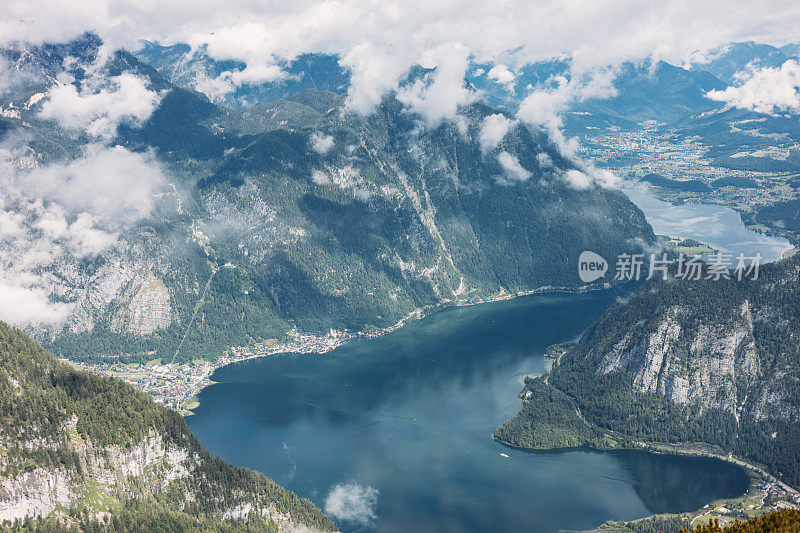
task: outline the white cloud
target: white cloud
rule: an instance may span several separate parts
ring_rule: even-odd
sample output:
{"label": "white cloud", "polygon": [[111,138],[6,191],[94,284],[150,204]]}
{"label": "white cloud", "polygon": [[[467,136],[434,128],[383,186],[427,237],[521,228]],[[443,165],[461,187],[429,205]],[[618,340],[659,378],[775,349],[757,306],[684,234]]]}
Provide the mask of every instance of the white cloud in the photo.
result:
{"label": "white cloud", "polygon": [[516,75],[504,64],[498,64],[491,68],[487,74],[487,77],[503,85],[513,85],[516,79]]}
{"label": "white cloud", "polygon": [[0,241],[7,239],[21,236],[24,232],[23,223],[23,218],[20,214],[0,209]]}
{"label": "white cloud", "polygon": [[729,87],[723,90],[713,90],[706,93],[706,97],[716,101],[725,102],[728,106],[754,111],[759,113],[772,114],[783,112],[800,113],[800,63],[794,60],[788,60],[779,68],[763,68],[754,72],[750,78],[743,84],[737,87]]}
{"label": "white cloud", "polygon": [[14,65],[4,57],[0,57],[0,96],[3,96],[20,85],[38,80],[34,73],[14,68]]}
{"label": "white cloud", "polygon": [[481,150],[484,154],[496,148],[505,136],[518,121],[509,118],[502,114],[493,114],[484,118],[479,134],[479,143]]}
{"label": "white cloud", "polygon": [[[451,59],[436,51],[460,48],[478,61],[504,64],[510,72],[529,62],[571,56],[575,72],[654,57],[682,65],[697,50],[709,50],[733,41],[788,42],[796,38],[800,9],[792,2],[773,0],[737,4],[736,9],[723,9],[713,0],[677,3],[654,0],[614,0],[607,2],[544,0],[540,2],[509,0],[501,8],[484,2],[430,2],[426,0],[410,0],[401,4],[361,2],[357,0],[300,0],[289,3],[216,0],[130,3],[111,0],[78,0],[67,4],[54,0],[33,0],[5,5],[0,23],[0,45],[18,41],[65,41],[91,29],[113,47],[136,47],[142,38],[168,43],[187,42],[197,50],[204,46],[212,58],[242,61],[248,66],[240,73],[228,73],[228,83],[275,79],[281,75],[279,66],[305,52],[338,53],[353,75],[348,102],[354,110],[368,113],[386,92],[398,88],[399,79],[413,64],[422,64],[433,55],[437,67],[445,67],[449,81],[439,80],[439,86],[457,87],[465,73],[444,66]],[[420,97],[436,97],[436,91]]]}
{"label": "white cloud", "polygon": [[592,186],[592,179],[585,173],[575,169],[571,169],[563,173],[562,178],[570,187],[579,190],[585,190]]}
{"label": "white cloud", "polygon": [[540,167],[545,168],[549,168],[553,166],[553,162],[551,157],[546,153],[542,152],[542,153],[537,154],[537,160]]}
{"label": "white cloud", "polygon": [[28,173],[19,185],[31,196],[58,203],[69,210],[88,212],[114,224],[124,224],[150,216],[155,200],[154,195],[167,184],[159,165],[152,153],[135,153],[119,146],[109,148],[98,145],[89,145],[81,158],[65,164],[54,164]]}
{"label": "white cloud", "polygon": [[616,95],[616,90],[612,84],[616,75],[615,69],[603,67],[580,74],[573,72],[573,76],[569,79],[561,75],[553,76],[546,81],[545,86],[533,90],[521,102],[517,115],[520,120],[538,126],[544,127],[550,135],[551,139],[565,157],[575,157],[578,147],[578,140],[574,138],[569,139],[564,136],[561,130],[563,123],[561,115],[571,104],[594,98],[606,98]]}
{"label": "white cloud", "polygon": [[311,149],[321,155],[325,155],[334,146],[335,142],[333,136],[315,132],[310,136]]}
{"label": "white cloud", "polygon": [[504,151],[497,154],[497,159],[504,172],[506,181],[501,183],[508,184],[518,182],[526,181],[531,177],[531,173],[522,166],[516,156]]}
{"label": "white cloud", "polygon": [[319,170],[314,170],[311,177],[313,182],[318,185],[328,185],[332,183],[331,179],[328,174],[323,171]]}
{"label": "white cloud", "polygon": [[26,283],[24,279],[16,278],[9,279],[5,273],[0,272],[0,319],[8,323],[19,326],[34,324],[56,325],[62,323],[73,308],[74,304],[51,301],[48,294],[43,288]]}
{"label": "white cloud", "polygon": [[560,126],[560,120],[559,116],[570,104],[594,98],[606,98],[616,95],[616,90],[612,84],[616,75],[615,69],[609,68],[599,68],[578,75],[574,75],[569,79],[559,75],[551,77],[544,86],[531,92],[521,103],[518,115],[521,120],[534,124],[550,127]]}
{"label": "white cloud", "polygon": [[421,114],[428,126],[437,126],[443,119],[455,117],[459,107],[468,104],[477,99],[477,95],[464,86],[463,77],[467,67],[469,57],[468,50],[463,46],[450,43],[428,51],[420,59],[421,67],[435,70],[398,91],[397,98],[416,112]]}
{"label": "white cloud", "polygon": [[590,170],[593,181],[602,187],[609,188],[615,188],[620,184],[621,178],[609,170],[594,168]]}
{"label": "white cloud", "polygon": [[95,256],[112,246],[117,240],[117,235],[97,228],[98,221],[96,217],[87,213],[80,213],[76,218],[76,220],[70,224],[69,229],[70,238],[74,246],[75,254],[80,258]]}
{"label": "white cloud", "polygon": [[375,509],[377,502],[379,491],[371,486],[364,487],[355,483],[337,484],[332,487],[325,501],[325,512],[336,519],[346,521],[365,526],[376,519]]}
{"label": "white cloud", "polygon": [[354,190],[354,196],[358,199],[365,202],[369,200],[372,196],[372,194],[369,190],[362,188],[358,188]]}
{"label": "white cloud", "polygon": [[37,166],[37,159],[30,156],[29,149],[18,146],[0,147],[0,319],[22,327],[57,327],[64,323],[75,305],[52,299],[51,294],[63,294],[70,291],[63,284],[63,273],[74,270],[78,260],[94,257],[117,245],[120,232],[132,223],[150,215],[154,206],[154,194],[164,186],[164,178],[152,155],[132,153],[121,147],[110,148],[92,144],[79,159],[69,163],[57,163],[42,167]]}
{"label": "white cloud", "polygon": [[144,81],[133,74],[125,73],[109,79],[107,84],[96,88],[94,83],[83,83],[80,90],[70,80],[53,86],[48,91],[39,114],[42,118],[54,120],[67,129],[80,129],[97,138],[109,140],[116,136],[117,127],[121,124],[140,126],[149,118],[160,102],[160,95],[148,89]]}

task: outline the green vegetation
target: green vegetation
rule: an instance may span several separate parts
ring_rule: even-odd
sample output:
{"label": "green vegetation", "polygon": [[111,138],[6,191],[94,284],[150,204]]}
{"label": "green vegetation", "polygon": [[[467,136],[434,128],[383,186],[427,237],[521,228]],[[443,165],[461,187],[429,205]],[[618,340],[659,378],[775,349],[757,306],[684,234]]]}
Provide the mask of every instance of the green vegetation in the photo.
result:
{"label": "green vegetation", "polygon": [[641,180],[655,186],[677,192],[699,193],[708,192],[712,189],[702,181],[694,179],[686,180],[678,180],[670,179],[658,174],[653,173],[642,176]]}
{"label": "green vegetation", "polygon": [[[0,477],[9,478],[38,469],[66,471],[82,494],[69,511],[75,519],[88,521],[99,510],[112,511],[113,531],[146,530],[159,524],[185,524],[188,529],[205,530],[211,525],[220,527],[219,518],[225,510],[247,503],[262,509],[273,508],[277,513],[290,516],[292,521],[325,530],[335,529],[333,523],[308,500],[299,498],[259,473],[232,465],[210,455],[190,432],[183,418],[177,413],[157,405],[150,397],[121,381],[76,370],[60,362],[20,331],[0,322],[0,434],[4,450]],[[99,484],[83,466],[97,454],[108,456],[114,448],[129,449],[152,435],[160,436],[166,449],[185,451],[192,463],[186,465],[188,473],[169,482],[163,490],[153,489],[146,481],[133,479],[125,486]],[[261,530],[276,527],[269,519],[255,518],[250,514],[246,526]]]}
{"label": "green vegetation", "polygon": [[547,358],[557,359],[559,357],[564,354],[576,344],[573,342],[569,341],[567,342],[559,343],[548,346],[543,355]]}
{"label": "green vegetation", "polygon": [[[677,443],[705,443],[756,462],[787,483],[800,485],[800,388],[795,377],[800,373],[800,351],[795,340],[800,330],[800,285],[798,281],[799,257],[795,257],[763,267],[758,280],[647,281],[626,303],[617,304],[591,327],[548,376],[527,380],[522,396],[527,398],[519,415],[496,430],[495,437],[514,446],[545,448],[588,445],[597,447],[624,446],[633,442]],[[696,379],[694,372],[711,364],[736,367],[735,376],[711,368],[704,387],[686,401],[677,404],[667,394],[686,380]],[[744,340],[737,348],[715,348],[698,335],[726,336],[734,332]],[[645,389],[641,383],[655,350],[665,354],[653,387]],[[663,340],[665,327],[680,333]]]}
{"label": "green vegetation", "polygon": [[702,525],[692,529],[692,533],[795,533],[800,530],[800,510],[792,509],[783,509],[777,511],[766,513],[760,516],[742,522],[738,522],[724,526],[720,526],[718,522],[714,521],[707,525]]}
{"label": "green vegetation", "polygon": [[547,449],[577,447],[588,445],[599,445],[603,438],[602,432],[592,427],[582,419],[574,402],[562,392],[550,386],[541,379],[526,378],[524,395],[530,392],[529,400],[524,401],[522,412],[518,416],[502,425],[495,433],[495,438],[505,443],[524,448]]}
{"label": "green vegetation", "polygon": [[761,207],[758,209],[755,217],[756,221],[771,227],[777,227],[792,232],[796,232],[800,231],[800,198],[783,202],[779,202],[771,205]]}
{"label": "green vegetation", "polygon": [[679,517],[659,517],[658,516],[632,522],[627,522],[625,526],[631,533],[684,533],[689,527],[688,521]]}
{"label": "green vegetation", "polygon": [[[391,326],[417,308],[549,286],[575,287],[582,283],[569,266],[588,247],[607,257],[635,250],[632,239],[653,243],[655,238],[642,213],[621,192],[599,188],[578,191],[568,187],[537,157],[544,152],[558,169],[570,166],[539,132],[519,126],[504,139],[504,150],[511,150],[533,177],[510,187],[496,183],[504,171],[495,158],[485,156],[475,140],[483,118],[498,111],[476,103],[463,111],[472,131],[465,138],[453,122],[411,135],[418,125],[395,98],[386,98],[374,119],[366,123],[315,109],[318,98],[340,107],[341,97],[310,91],[296,96],[283,110],[295,116],[294,129],[259,123],[263,129],[254,134],[253,116],[229,114],[218,124],[235,146],[223,158],[210,150],[201,163],[186,153],[171,164],[187,177],[193,196],[183,217],[174,216],[132,239],[147,238],[150,253],[166,265],[157,275],[167,287],[176,318],[168,327],[143,336],[118,330],[114,307],[95,317],[91,333],[65,333],[46,343],[50,350],[65,357],[94,363],[121,354],[120,361],[171,360],[183,340],[177,362],[203,357],[213,359],[232,345],[248,345],[268,338],[282,338],[292,326],[309,333],[326,334],[331,328],[357,330]],[[324,156],[311,150],[311,135],[321,132],[332,135],[335,144]],[[192,222],[204,232],[203,245],[178,239]],[[317,184],[311,177],[321,171],[330,179],[342,173],[351,185]],[[206,127],[215,116],[199,120],[198,127]],[[161,107],[184,102],[168,100]],[[274,218],[258,210],[278,213]]]}
{"label": "green vegetation", "polygon": [[[574,190],[559,177],[574,166],[540,130],[516,123],[492,154],[482,150],[479,139],[484,118],[503,112],[477,102],[459,109],[458,121],[446,120],[435,128],[419,128],[420,119],[394,96],[386,96],[369,119],[342,112],[347,75],[332,58],[298,58],[295,67],[317,69],[338,82],[309,85],[303,76],[281,81],[280,88],[257,96],[259,104],[242,111],[218,106],[197,92],[181,88],[132,55],[120,50],[112,59],[109,73],[134,72],[164,96],[143,127],[121,126],[114,143],[136,152],[153,151],[170,183],[157,202],[152,216],[120,232],[120,246],[87,261],[52,265],[53,293],[91,315],[39,339],[56,355],[85,362],[215,359],[231,346],[245,346],[286,335],[292,328],[323,335],[332,329],[365,330],[390,326],[417,309],[547,287],[577,287],[582,283],[571,266],[583,250],[591,249],[607,257],[638,250],[633,241],[655,242],[643,213],[621,192],[600,187]],[[44,161],[65,160],[81,151],[81,142],[29,110],[23,110],[30,144]],[[34,70],[64,63],[66,57],[92,57],[100,45],[98,37],[89,35],[57,48],[31,47],[25,64]],[[150,47],[139,56],[156,61],[165,74],[186,81],[169,67],[172,51]],[[497,157],[502,151],[515,155],[528,177],[509,180]],[[87,295],[80,283],[60,282],[73,266],[80,278],[94,280]],[[167,310],[155,321],[139,311],[146,305]],[[313,140],[324,136],[332,145],[315,151]],[[140,290],[145,271],[157,281]],[[15,95],[13,101],[29,101],[30,93]]]}
{"label": "green vegetation", "polygon": [[727,186],[741,188],[758,188],[758,182],[753,178],[742,176],[726,176],[712,181],[711,185],[718,188]]}

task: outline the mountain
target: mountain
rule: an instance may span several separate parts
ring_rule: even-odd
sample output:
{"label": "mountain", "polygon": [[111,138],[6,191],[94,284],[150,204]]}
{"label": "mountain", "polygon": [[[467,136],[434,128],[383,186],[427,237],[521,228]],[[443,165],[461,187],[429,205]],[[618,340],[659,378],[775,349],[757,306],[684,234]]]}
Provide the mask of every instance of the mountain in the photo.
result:
{"label": "mountain", "polygon": [[710,59],[704,62],[700,62],[692,67],[695,70],[708,72],[729,85],[740,85],[749,78],[749,73],[762,68],[778,68],[793,54],[785,54],[783,50],[770,45],[751,42],[732,43],[710,53]]}
{"label": "mountain", "polygon": [[676,443],[702,443],[719,453],[732,453],[765,466],[775,476],[796,486],[800,483],[800,382],[800,353],[797,340],[800,333],[800,256],[762,266],[757,280],[649,280],[625,302],[618,303],[589,328],[577,344],[566,347],[550,375],[526,380],[522,413],[496,430],[496,438],[514,445],[541,448],[588,445],[599,447],[631,446],[639,442]]}
{"label": "mountain", "polygon": [[19,330],[0,322],[0,517],[0,522],[20,524],[23,520],[41,518],[51,525],[81,525],[84,531],[93,523],[106,523],[109,530],[275,531],[300,524],[320,530],[335,530],[334,524],[308,500],[298,498],[259,473],[225,463],[202,448],[179,414],[154,403],[150,397],[119,380],[76,370],[57,360]]}
{"label": "mountain", "polygon": [[[42,267],[41,288],[69,310],[63,322],[29,328],[54,352],[71,357],[94,358],[124,354],[126,358],[180,360],[219,356],[226,348],[285,337],[290,330],[326,335],[331,329],[357,331],[391,326],[412,313],[458,302],[470,302],[548,287],[578,287],[581,283],[572,266],[585,248],[610,257],[656,240],[642,213],[620,192],[588,183],[575,187],[564,177],[576,170],[541,133],[515,122],[503,138],[487,145],[481,134],[486,118],[505,115],[480,103],[463,108],[457,118],[428,127],[390,94],[369,118],[347,113],[341,93],[311,90],[241,111],[217,106],[195,91],[177,87],[132,55],[120,51],[114,59],[160,92],[159,104],[143,124],[120,124],[111,143],[114,150],[143,155],[166,176],[154,191],[152,214],[115,229],[116,242],[88,260],[67,254]],[[85,153],[87,141],[38,115],[42,103],[35,103],[11,121],[27,135],[12,164],[45,171],[42,161],[62,165]],[[13,259],[25,241],[0,244],[0,251]],[[65,138],[72,153],[49,148]]]}
{"label": "mountain", "polygon": [[790,58],[798,58],[800,55],[800,43],[791,43],[781,46],[779,49],[783,54]]}
{"label": "mountain", "polygon": [[706,72],[693,72],[662,61],[656,63],[640,65],[624,64],[613,84],[617,92],[616,96],[600,99],[592,99],[573,105],[565,120],[566,129],[574,134],[584,133],[587,128],[604,130],[610,128],[635,129],[641,122],[650,121],[671,123],[689,116],[698,115],[720,107],[719,103],[704,97],[708,91],[724,89],[728,85]]}
{"label": "mountain", "polygon": [[[720,107],[719,103],[705,98],[705,93],[711,90],[721,90],[729,85],[707,72],[689,70],[661,61],[638,64],[624,63],[613,80],[614,96],[589,99],[572,103],[564,114],[565,130],[571,134],[582,136],[589,130],[612,128],[635,129],[639,123],[650,120],[661,122],[672,122],[686,117],[703,113]],[[498,65],[487,63],[471,65],[467,75],[468,83],[479,91],[486,102],[508,111],[516,111],[524,98],[533,90],[548,86],[548,81],[557,77],[568,80],[571,76],[569,59],[561,59],[530,64],[513,71],[502,65],[507,73],[505,79],[498,74],[490,75]]]}
{"label": "mountain", "polygon": [[233,73],[243,71],[247,65],[236,61],[216,60],[210,57],[204,48],[194,50],[188,45],[181,43],[170,46],[165,46],[145,40],[141,48],[135,52],[137,58],[155,68],[169,81],[179,86],[208,94],[215,103],[235,108],[246,108],[289,97],[309,89],[345,94],[349,85],[349,72],[339,64],[338,56],[323,54],[303,54],[291,61],[278,63],[282,73],[274,80],[248,83],[239,83],[232,81],[217,81],[220,77],[224,80]]}
{"label": "mountain", "polygon": [[512,70],[507,66],[500,63],[476,62],[470,64],[465,76],[467,83],[481,94],[481,98],[489,105],[511,112],[516,112],[521,102],[529,93],[531,89],[543,86],[553,77],[568,77],[571,61],[566,59],[554,59],[525,65]]}

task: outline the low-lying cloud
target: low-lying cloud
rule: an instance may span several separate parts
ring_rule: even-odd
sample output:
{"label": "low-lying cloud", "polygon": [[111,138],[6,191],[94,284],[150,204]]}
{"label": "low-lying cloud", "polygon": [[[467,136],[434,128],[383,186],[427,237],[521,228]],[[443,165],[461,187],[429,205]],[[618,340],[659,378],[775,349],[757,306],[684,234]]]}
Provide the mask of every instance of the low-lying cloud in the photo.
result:
{"label": "low-lying cloud", "polygon": [[516,156],[508,152],[504,151],[497,154],[497,160],[504,172],[504,176],[498,180],[500,183],[508,185],[513,183],[526,181],[531,178],[532,173],[523,167]]}
{"label": "low-lying cloud", "polygon": [[335,519],[350,522],[365,527],[377,518],[376,509],[379,491],[371,486],[365,487],[355,483],[335,484],[326,498],[324,506],[325,512]]}
{"label": "low-lying cloud", "polygon": [[513,126],[517,124],[517,121],[499,113],[485,117],[481,124],[481,127],[478,138],[481,151],[485,154],[495,149]]}
{"label": "low-lying cloud", "polygon": [[8,4],[0,17],[0,46],[19,41],[62,42],[81,36],[86,30],[95,32],[112,47],[136,48],[143,39],[165,43],[184,42],[216,59],[240,61],[245,66],[222,73],[213,89],[217,91],[233,85],[278,80],[283,76],[282,65],[304,53],[337,54],[352,72],[347,105],[357,112],[369,113],[386,93],[398,90],[402,78],[415,64],[437,69],[435,80],[416,86],[404,96],[409,105],[417,106],[429,121],[454,108],[443,95],[455,96],[455,104],[464,100],[466,93],[461,92],[466,58],[496,63],[491,76],[500,83],[512,84],[514,71],[531,62],[570,57],[576,73],[654,57],[681,65],[698,52],[736,41],[787,42],[796,36],[800,10],[794,3],[781,0],[741,3],[734,9],[720,9],[719,2],[703,0],[687,3],[624,0],[607,3],[509,0],[500,9],[495,5],[474,1],[447,3],[412,0],[401,4],[342,1],[300,0],[290,3],[209,0],[205,2],[130,3],[107,0],[79,0],[66,4],[52,0],[34,0]]}
{"label": "low-lying cloud", "polygon": [[795,60],[788,60],[778,68],[763,68],[754,72],[746,82],[739,86],[728,87],[723,90],[712,90],[705,94],[707,98],[726,103],[728,107],[733,107],[768,114],[787,113],[800,114],[800,64]]}
{"label": "low-lying cloud", "polygon": [[151,155],[133,153],[121,147],[89,146],[81,157],[69,163],[56,163],[40,167],[35,156],[23,143],[0,148],[0,319],[21,327],[58,327],[64,323],[76,305],[62,299],[65,292],[63,274],[77,270],[80,261],[89,260],[117,245],[119,235],[126,227],[152,214],[156,194],[164,187],[165,181],[160,168]]}
{"label": "low-lying cloud", "polygon": [[333,136],[317,132],[316,132],[311,135],[310,140],[312,150],[321,155],[326,155],[330,149],[334,146],[335,142]]}
{"label": "low-lying cloud", "polygon": [[86,146],[83,156],[69,163],[49,165],[24,174],[24,179],[20,179],[20,187],[30,197],[58,203],[68,210],[78,212],[83,211],[97,216],[111,224],[126,224],[151,215],[155,200],[155,195],[165,186],[165,179],[160,165],[151,152],[140,153],[132,152],[121,146],[109,147],[95,144]]}
{"label": "low-lying cloud", "polygon": [[122,124],[141,126],[152,114],[159,104],[161,97],[157,92],[149,90],[145,81],[129,72],[103,80],[102,86],[96,88],[95,83],[82,83],[80,89],[70,80],[52,86],[47,92],[39,114],[41,118],[54,120],[67,129],[86,131],[90,136],[107,141],[116,136],[118,126]]}

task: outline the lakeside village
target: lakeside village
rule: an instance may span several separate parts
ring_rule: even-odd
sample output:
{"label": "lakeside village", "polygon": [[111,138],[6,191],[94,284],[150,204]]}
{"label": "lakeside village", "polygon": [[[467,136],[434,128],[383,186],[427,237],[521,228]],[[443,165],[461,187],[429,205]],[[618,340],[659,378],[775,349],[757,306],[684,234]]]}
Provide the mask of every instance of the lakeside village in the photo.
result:
{"label": "lakeside village", "polygon": [[[76,368],[121,379],[147,393],[158,403],[186,415],[192,414],[192,410],[198,406],[197,395],[201,390],[212,383],[211,377],[216,369],[230,364],[255,358],[293,353],[318,355],[326,353],[353,339],[378,337],[393,332],[408,323],[450,306],[472,305],[504,300],[544,292],[558,291],[581,292],[597,288],[589,286],[578,289],[546,286],[531,290],[512,293],[502,290],[496,295],[489,297],[474,297],[467,300],[456,300],[444,299],[439,304],[413,310],[394,325],[383,328],[374,328],[364,331],[354,332],[331,329],[327,335],[323,336],[300,332],[295,328],[287,332],[289,339],[283,342],[273,339],[247,346],[232,347],[215,361],[197,360],[187,363],[164,363],[162,359],[156,359],[143,363],[125,363],[112,360],[101,363],[82,363],[63,359],[59,360]],[[607,282],[602,288],[610,288]]]}
{"label": "lakeside village", "polygon": [[107,362],[92,364],[75,362],[64,359],[62,361],[74,367],[121,379],[149,394],[159,404],[177,410],[183,415],[191,414],[191,410],[198,405],[196,395],[205,387],[213,383],[210,378],[216,369],[229,364],[255,358],[285,353],[322,354],[334,349],[352,338],[363,336],[376,336],[387,331],[364,333],[339,332],[333,329],[324,337],[308,334],[303,334],[293,329],[288,332],[289,340],[282,342],[272,339],[248,347],[233,347],[213,362],[198,360],[187,363],[163,363],[160,358],[144,363]]}
{"label": "lakeside village", "polygon": [[[164,359],[154,359],[144,363],[126,363],[112,359],[101,363],[82,363],[60,359],[64,362],[78,368],[121,379],[147,393],[158,403],[186,415],[198,406],[197,395],[201,390],[212,383],[211,377],[216,369],[229,364],[255,358],[291,353],[308,354],[324,354],[355,338],[378,337],[395,331],[410,321],[417,320],[446,307],[470,305],[500,301],[522,296],[554,291],[575,292],[611,288],[612,284],[606,282],[597,284],[589,284],[576,288],[546,286],[531,290],[512,293],[503,290],[492,296],[454,300],[445,299],[437,304],[413,310],[392,326],[356,332],[331,330],[324,336],[302,333],[295,328],[287,332],[288,340],[282,341],[271,339],[247,346],[232,347],[214,361],[198,360],[186,363],[164,363]],[[659,239],[666,247],[678,252],[691,252],[690,259],[700,258],[700,253],[717,252],[716,258],[724,257],[718,251],[705,244],[670,236],[660,235]],[[616,280],[623,279],[638,279],[644,259],[643,255],[627,256],[629,273],[615,276]],[[750,258],[751,262],[746,268],[749,275],[753,270],[758,277],[759,258]],[[720,265],[726,278],[734,274],[737,270],[730,271],[731,265]],[[742,268],[740,264],[738,268],[741,277]],[[685,257],[681,253],[680,262]]]}
{"label": "lakeside village", "polygon": [[[800,508],[800,497],[797,492],[767,475],[763,476],[753,470],[751,465],[733,460],[734,462],[750,469],[751,477],[750,487],[744,495],[733,498],[715,500],[694,511],[677,514],[666,514],[654,515],[659,518],[679,517],[687,522],[692,528],[702,525],[708,524],[715,519],[721,526],[730,525],[737,521],[742,521],[772,511],[788,508]],[[633,533],[633,530],[625,522],[610,520],[593,530],[583,533]],[[648,517],[633,522],[644,522],[654,517]],[[717,456],[713,454],[697,454],[700,455]]]}

